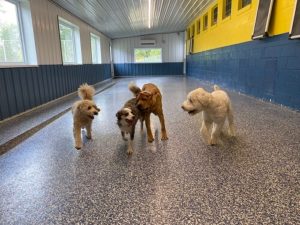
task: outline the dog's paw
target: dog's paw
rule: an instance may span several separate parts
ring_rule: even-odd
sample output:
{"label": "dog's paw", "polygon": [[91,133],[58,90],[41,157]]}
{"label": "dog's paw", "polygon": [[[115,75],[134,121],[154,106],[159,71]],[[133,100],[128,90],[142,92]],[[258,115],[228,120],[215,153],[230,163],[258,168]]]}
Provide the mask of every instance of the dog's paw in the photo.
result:
{"label": "dog's paw", "polygon": [[168,140],[168,138],[166,134],[164,135],[162,135],[161,140]]}
{"label": "dog's paw", "polygon": [[132,155],[133,151],[133,149],[132,148],[128,148],[127,153],[127,155]]}
{"label": "dog's paw", "polygon": [[154,138],[152,137],[148,137],[148,142],[150,142],[150,143],[154,141]]}
{"label": "dog's paw", "polygon": [[228,136],[232,138],[234,138],[236,136],[235,131],[231,131],[229,128],[228,132]]}
{"label": "dog's paw", "polygon": [[213,146],[217,145],[217,141],[214,139],[210,139],[208,143],[209,145]]}

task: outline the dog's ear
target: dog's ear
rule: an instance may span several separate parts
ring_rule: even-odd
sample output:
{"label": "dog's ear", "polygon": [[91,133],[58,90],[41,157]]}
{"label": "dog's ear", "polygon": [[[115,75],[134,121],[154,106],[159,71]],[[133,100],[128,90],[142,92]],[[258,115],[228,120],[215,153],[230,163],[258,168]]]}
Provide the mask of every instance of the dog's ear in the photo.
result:
{"label": "dog's ear", "polygon": [[140,96],[145,99],[148,99],[152,97],[152,93],[151,93],[147,91],[142,91],[144,92],[140,92]]}
{"label": "dog's ear", "polygon": [[119,121],[121,118],[121,112],[119,110],[116,114],[116,116],[118,119]]}
{"label": "dog's ear", "polygon": [[200,103],[203,107],[207,107],[210,104],[212,97],[210,93],[206,91],[202,88],[199,88],[195,90],[191,93],[190,98],[193,102],[196,101]]}
{"label": "dog's ear", "polygon": [[212,97],[210,93],[206,92],[203,88],[203,91],[199,92],[197,98],[198,96],[198,99],[201,105],[205,107],[206,107],[210,104],[211,100]]}

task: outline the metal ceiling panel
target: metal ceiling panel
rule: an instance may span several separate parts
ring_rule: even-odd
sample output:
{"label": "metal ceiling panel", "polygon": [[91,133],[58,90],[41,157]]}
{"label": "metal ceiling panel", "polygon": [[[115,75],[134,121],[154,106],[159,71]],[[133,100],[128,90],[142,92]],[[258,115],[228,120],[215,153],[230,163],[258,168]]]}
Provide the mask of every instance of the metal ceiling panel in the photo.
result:
{"label": "metal ceiling panel", "polygon": [[109,37],[113,39],[118,38],[160,33],[165,33],[183,31],[190,22],[198,15],[203,12],[209,4],[216,0],[151,0],[151,28],[148,28],[148,0],[52,0],[56,3],[89,24]]}

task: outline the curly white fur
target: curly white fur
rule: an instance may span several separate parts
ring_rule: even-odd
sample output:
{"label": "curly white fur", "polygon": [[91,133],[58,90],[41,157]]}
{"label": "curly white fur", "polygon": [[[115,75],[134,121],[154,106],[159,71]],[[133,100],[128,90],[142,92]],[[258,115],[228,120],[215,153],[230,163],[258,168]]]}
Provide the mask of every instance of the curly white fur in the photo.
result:
{"label": "curly white fur", "polygon": [[229,135],[235,136],[235,128],[233,120],[233,113],[231,103],[229,98],[226,92],[222,90],[216,85],[214,85],[214,90],[211,94],[202,88],[199,88],[190,92],[187,97],[187,100],[183,102],[182,106],[183,110],[187,111],[190,115],[194,115],[202,111],[203,119],[201,130],[200,130],[203,138],[211,145],[217,144],[218,138],[220,134],[227,117],[229,126]]}

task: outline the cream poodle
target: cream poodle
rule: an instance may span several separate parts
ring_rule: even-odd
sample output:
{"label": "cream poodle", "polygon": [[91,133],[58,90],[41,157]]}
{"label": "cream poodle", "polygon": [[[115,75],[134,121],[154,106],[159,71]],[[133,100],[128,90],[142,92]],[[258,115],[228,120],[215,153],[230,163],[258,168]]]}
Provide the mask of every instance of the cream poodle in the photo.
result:
{"label": "cream poodle", "polygon": [[235,128],[233,120],[233,113],[230,100],[226,92],[222,90],[216,85],[214,85],[214,92],[210,93],[206,91],[203,88],[199,88],[190,92],[187,97],[187,100],[184,101],[182,105],[182,109],[186,111],[191,115],[194,115],[202,111],[203,119],[202,126],[200,131],[202,136],[207,143],[211,145],[217,144],[219,136],[221,132],[226,119],[227,117],[229,126],[228,132],[230,136],[235,136]]}
{"label": "cream poodle", "polygon": [[88,139],[92,138],[91,132],[92,128],[92,122],[94,118],[95,114],[96,116],[100,110],[96,105],[93,100],[93,97],[95,93],[95,89],[91,86],[90,87],[87,83],[81,85],[78,89],[78,94],[81,99],[73,104],[72,108],[73,120],[73,131],[75,142],[75,147],[78,151],[82,146],[81,129],[86,129],[87,133],[86,135]]}

